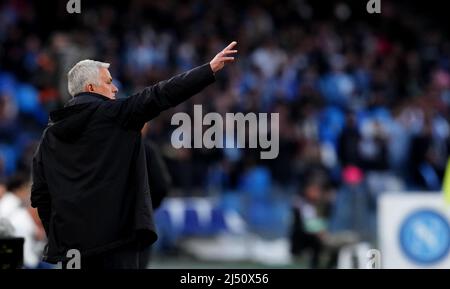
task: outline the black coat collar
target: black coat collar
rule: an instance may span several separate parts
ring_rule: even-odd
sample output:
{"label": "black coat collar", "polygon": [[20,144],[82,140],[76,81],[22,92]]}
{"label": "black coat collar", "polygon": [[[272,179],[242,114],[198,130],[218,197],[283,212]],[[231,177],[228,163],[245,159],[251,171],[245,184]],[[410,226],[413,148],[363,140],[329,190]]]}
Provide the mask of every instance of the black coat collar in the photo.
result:
{"label": "black coat collar", "polygon": [[113,100],[109,98],[100,94],[95,93],[91,92],[81,92],[83,93],[76,94],[65,106],[65,107],[79,104],[92,102],[99,101],[104,101]]}

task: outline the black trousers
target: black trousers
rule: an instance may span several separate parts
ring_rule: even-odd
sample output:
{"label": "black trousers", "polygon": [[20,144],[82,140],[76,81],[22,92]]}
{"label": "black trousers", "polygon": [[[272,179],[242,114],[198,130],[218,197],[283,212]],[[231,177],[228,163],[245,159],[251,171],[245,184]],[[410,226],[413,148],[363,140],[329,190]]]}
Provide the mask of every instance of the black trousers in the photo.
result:
{"label": "black trousers", "polygon": [[[147,268],[150,256],[150,247],[142,248],[135,242],[133,242],[97,255],[85,257],[81,256],[81,270],[99,270],[122,269],[143,269]],[[63,263],[63,269],[67,268],[67,263]]]}

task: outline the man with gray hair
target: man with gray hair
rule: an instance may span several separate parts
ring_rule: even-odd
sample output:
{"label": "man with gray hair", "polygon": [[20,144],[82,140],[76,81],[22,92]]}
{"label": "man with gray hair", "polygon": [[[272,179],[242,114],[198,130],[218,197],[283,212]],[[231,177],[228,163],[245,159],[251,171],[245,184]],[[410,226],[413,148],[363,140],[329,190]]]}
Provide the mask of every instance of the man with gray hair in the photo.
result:
{"label": "man with gray hair", "polygon": [[78,94],[87,91],[94,92],[94,84],[97,89],[96,93],[106,96],[106,97],[113,98],[118,91],[112,82],[112,78],[108,70],[110,64],[91,60],[84,60],[77,63],[68,73],[68,88],[69,94],[73,97]]}
{"label": "man with gray hair", "polygon": [[39,145],[33,158],[31,199],[33,207],[37,208],[48,238],[48,243],[44,261],[51,263],[62,262],[63,266],[69,261],[68,250],[77,249],[81,254],[81,269],[102,268],[138,268],[139,252],[156,241],[157,237],[154,227],[151,194],[149,187],[144,147],[141,137],[141,130],[145,123],[159,115],[159,113],[184,101],[215,81],[215,73],[222,69],[226,63],[234,61],[236,42],[232,42],[208,63],[167,80],[148,87],[141,91],[125,99],[115,99],[117,89],[108,70],[109,64],[91,60],[84,60],[77,63],[68,73],[68,90],[73,97],[62,109],[51,112],[48,126],[44,131]]}

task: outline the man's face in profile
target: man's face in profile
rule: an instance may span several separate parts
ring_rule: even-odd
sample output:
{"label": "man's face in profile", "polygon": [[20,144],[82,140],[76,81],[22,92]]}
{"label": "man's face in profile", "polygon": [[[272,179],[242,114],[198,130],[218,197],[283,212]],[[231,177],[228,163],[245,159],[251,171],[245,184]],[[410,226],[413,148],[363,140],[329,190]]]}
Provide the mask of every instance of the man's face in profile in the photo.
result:
{"label": "man's face in profile", "polygon": [[107,97],[111,99],[115,99],[116,97],[115,96],[118,91],[117,87],[113,84],[112,79],[112,78],[108,69],[106,68],[100,68],[99,73],[99,85],[90,85],[89,91],[97,93]]}

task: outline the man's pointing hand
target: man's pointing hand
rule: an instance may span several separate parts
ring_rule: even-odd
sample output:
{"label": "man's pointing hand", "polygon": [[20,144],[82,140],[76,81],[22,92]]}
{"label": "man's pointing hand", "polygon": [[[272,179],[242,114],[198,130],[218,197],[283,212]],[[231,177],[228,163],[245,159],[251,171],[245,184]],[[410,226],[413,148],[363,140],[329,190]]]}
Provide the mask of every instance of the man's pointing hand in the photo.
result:
{"label": "man's pointing hand", "polygon": [[235,58],[231,55],[233,55],[238,52],[236,51],[238,50],[231,50],[236,46],[237,42],[233,41],[224,49],[220,52],[211,60],[210,65],[213,72],[215,73],[220,70],[224,67],[225,63],[232,62],[233,62]]}

